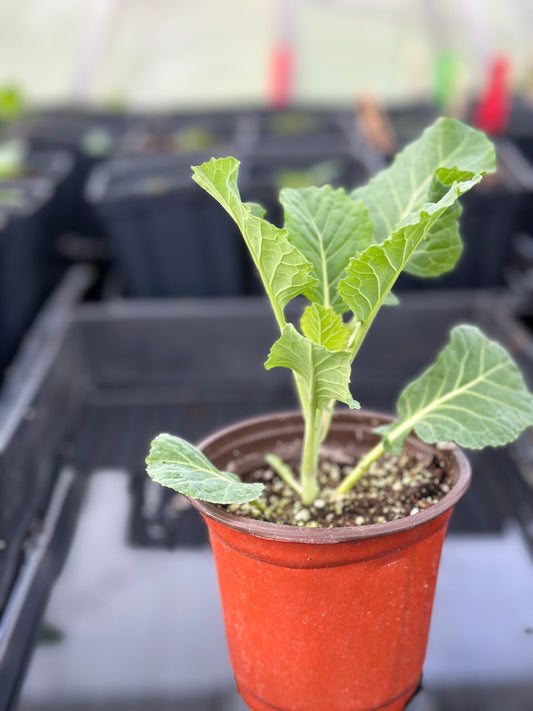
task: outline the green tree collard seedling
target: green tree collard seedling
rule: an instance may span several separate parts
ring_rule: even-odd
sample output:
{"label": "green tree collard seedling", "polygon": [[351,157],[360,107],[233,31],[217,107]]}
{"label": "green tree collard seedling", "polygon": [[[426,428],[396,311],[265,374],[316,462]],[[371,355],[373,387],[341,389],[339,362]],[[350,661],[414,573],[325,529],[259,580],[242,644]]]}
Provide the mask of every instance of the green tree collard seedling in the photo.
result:
{"label": "green tree collard seedling", "polygon": [[[402,270],[418,277],[436,277],[453,269],[463,249],[458,230],[459,197],[476,185],[485,173],[495,170],[495,151],[487,136],[455,120],[442,118],[399,154],[393,164],[352,193],[330,187],[281,190],[280,199],[285,211],[285,226],[281,230],[264,220],[264,211],[258,205],[242,203],[237,185],[239,163],[235,158],[214,159],[193,169],[195,181],[220,203],[238,225],[268,295],[280,332],[265,364],[266,368],[285,367],[293,372],[305,425],[299,476],[274,454],[266,459],[284,481],[300,495],[303,505],[310,506],[319,494],[317,480],[319,449],[327,434],[336,401],[359,409],[349,390],[352,363],[381,305],[397,303],[391,291]],[[453,441],[468,448],[505,445],[533,423],[533,399],[509,353],[472,326],[462,325],[453,329],[448,343],[430,368],[402,391],[397,404],[397,420],[379,429],[383,439],[367,453],[334,491],[335,496],[345,495],[384,452],[398,453],[412,429],[425,442]],[[215,503],[240,503],[257,500],[264,485],[244,483],[232,473],[218,471],[197,448],[177,437],[162,433],[153,441],[147,464],[151,478],[191,497]],[[284,309],[291,300],[302,295],[309,301],[297,328],[285,318]]]}

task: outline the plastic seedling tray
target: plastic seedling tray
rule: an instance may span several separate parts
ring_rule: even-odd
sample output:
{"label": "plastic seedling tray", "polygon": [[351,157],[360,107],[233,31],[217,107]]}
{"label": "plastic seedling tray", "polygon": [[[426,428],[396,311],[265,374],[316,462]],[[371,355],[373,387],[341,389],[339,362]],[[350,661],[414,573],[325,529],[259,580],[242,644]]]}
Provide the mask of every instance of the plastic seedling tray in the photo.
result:
{"label": "plastic seedling tray", "polygon": [[39,178],[12,180],[2,186],[1,190],[5,198],[0,208],[2,218],[0,226],[0,375],[13,356],[23,334],[52,287],[57,275],[46,269],[47,261],[45,257],[48,252],[45,232],[47,207],[53,195],[53,187],[49,180]]}
{"label": "plastic seedling tray", "polygon": [[62,341],[66,356],[59,370],[53,363],[57,341],[64,333],[70,311],[92,280],[86,268],[76,268],[68,274],[33,327],[31,335],[21,349],[3,385],[0,403],[0,710],[15,708],[16,697],[39,627],[50,589],[63,561],[74,526],[84,480],[76,474],[73,468],[64,466],[62,449],[67,435],[72,430],[81,412],[86,384],[74,353],[69,351],[68,341]]}
{"label": "plastic seedling tray", "polygon": [[[53,466],[46,454],[57,449],[64,435],[64,431],[81,399],[81,391],[84,386],[83,377],[75,377],[71,359],[63,363],[63,371],[47,372],[46,383],[39,378],[50,364],[52,341],[51,333],[64,326],[65,313],[81,295],[89,281],[86,270],[71,272],[51,301],[48,309],[35,327],[37,335],[20,351],[16,362],[8,372],[3,385],[0,406],[0,541],[0,611],[4,606],[13,580],[23,555],[24,543],[31,531],[36,514],[41,510],[48,497],[53,476]],[[39,392],[39,409],[34,411],[29,399],[32,388]]]}
{"label": "plastic seedling tray", "polygon": [[[126,294],[132,297],[215,296],[241,295],[245,292],[248,267],[241,236],[231,218],[191,180],[191,165],[208,159],[211,154],[196,153],[185,156],[159,154],[116,160],[103,165],[94,173],[88,187],[89,198],[105,222],[118,270],[122,278]],[[232,153],[232,148],[221,149],[220,155]]]}
{"label": "plastic seedling tray", "polygon": [[250,177],[249,184],[242,192],[246,200],[257,202],[267,210],[267,218],[279,227],[283,225],[283,212],[278,200],[279,191],[282,186],[295,187],[306,187],[312,185],[332,184],[336,188],[342,187],[348,190],[364,183],[369,179],[371,172],[363,159],[346,148],[341,148],[338,143],[335,149],[329,150],[311,141],[312,145],[301,146],[301,151],[297,146],[283,154],[254,152],[250,158],[249,172]]}
{"label": "plastic seedling tray", "polygon": [[67,151],[53,150],[35,150],[30,152],[27,158],[27,168],[30,174],[46,178],[52,183],[54,191],[45,216],[47,234],[49,238],[51,254],[55,248],[58,236],[69,229],[69,215],[71,202],[74,198],[74,184],[72,179],[74,164],[74,157]]}
{"label": "plastic seedling tray", "polygon": [[58,282],[66,266],[58,252],[58,239],[67,226],[66,215],[71,196],[69,179],[72,168],[72,157],[64,151],[30,151],[25,162],[25,174],[19,177],[0,181],[0,193],[15,197],[14,201],[7,199],[6,204],[0,199],[0,208],[8,218],[1,239],[0,256],[3,295],[0,299],[1,322],[0,369],[4,366],[12,355],[22,333],[45,298]]}
{"label": "plastic seedling tray", "polygon": [[93,168],[114,153],[128,130],[138,122],[139,118],[118,114],[103,114],[66,110],[57,112],[50,111],[30,116],[12,126],[8,134],[24,139],[32,150],[39,151],[62,150],[67,151],[72,155],[74,163],[69,182],[70,200],[67,205],[66,224],[69,231],[90,237],[102,237],[103,227],[84,198],[83,191],[89,175]]}
{"label": "plastic seedling tray", "polygon": [[349,151],[349,145],[345,123],[346,113],[338,109],[322,109],[311,107],[297,107],[283,110],[257,112],[257,139],[254,152],[261,156],[277,156],[282,158],[287,155],[302,154],[307,152],[316,153],[318,149],[325,154],[334,153],[343,148]]}
{"label": "plastic seedling tray", "polygon": [[234,111],[221,111],[205,113],[189,112],[153,114],[140,122],[127,133],[119,149],[120,155],[148,155],[162,152],[178,155],[185,155],[203,150],[216,153],[220,146],[231,145],[238,147],[245,146],[247,136],[249,141],[255,133],[251,133],[253,119],[245,113]]}

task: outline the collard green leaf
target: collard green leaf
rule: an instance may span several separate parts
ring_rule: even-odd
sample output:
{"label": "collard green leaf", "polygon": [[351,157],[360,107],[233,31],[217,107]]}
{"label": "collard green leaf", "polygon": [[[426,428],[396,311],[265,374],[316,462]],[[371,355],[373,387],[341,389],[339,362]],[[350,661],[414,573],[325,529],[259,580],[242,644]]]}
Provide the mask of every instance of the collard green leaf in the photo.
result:
{"label": "collard green leaf", "polygon": [[[439,201],[453,183],[464,183],[474,177],[495,170],[495,154],[493,146],[484,134],[454,119],[442,118],[424,132],[419,139],[405,148],[390,167],[373,178],[367,185],[357,189],[352,194],[352,198],[364,200],[374,224],[374,242],[381,243],[412,213],[421,214],[427,211],[427,205]],[[422,260],[415,252],[405,270],[420,276],[436,276],[451,270],[460,254],[460,241],[457,225],[458,209],[451,209],[439,215],[439,221],[432,225],[425,241],[417,249],[425,252]]]}
{"label": "collard green leaf", "polygon": [[347,348],[351,333],[351,329],[343,322],[341,315],[337,313],[331,308],[325,308],[316,304],[312,304],[306,308],[301,319],[301,328],[304,335],[316,344],[324,346],[329,350],[335,351],[344,350]]}
{"label": "collard green leaf", "polygon": [[[217,200],[236,222],[242,233],[246,219],[252,211],[249,205],[242,202],[237,184],[240,161],[232,157],[213,159],[198,166],[192,166],[193,180]],[[254,207],[253,212],[257,212],[259,207]]]}
{"label": "collard green leaf", "polygon": [[456,202],[457,198],[481,180],[481,174],[467,180],[453,185],[437,203],[427,203],[417,212],[412,212],[400,224],[390,237],[381,244],[373,244],[355,258],[351,260],[347,270],[347,276],[339,283],[339,293],[354,314],[355,318],[361,322],[371,321],[385,300],[396,280],[417,248],[440,217]]}
{"label": "collard green leaf", "polygon": [[452,330],[449,344],[444,348],[433,365],[416,380],[408,385],[400,395],[397,406],[398,421],[379,430],[385,435],[385,445],[396,452],[412,428],[424,442],[454,441],[461,446],[476,449],[507,444],[512,441],[526,428],[533,425],[533,397],[528,391],[520,372],[508,353],[501,345],[489,339],[474,326],[458,326]]}
{"label": "collard green leaf", "polygon": [[351,357],[349,353],[341,351],[330,351],[324,346],[318,345],[299,333],[292,324],[288,324],[283,330],[281,336],[273,345],[265,365],[268,370],[274,367],[284,367],[293,370],[300,377],[305,393],[305,403],[308,403],[311,410],[324,409],[330,405],[331,400],[337,400],[346,403],[353,409],[359,407],[358,403],[352,399],[348,386],[351,372]]}
{"label": "collard green leaf", "polygon": [[415,250],[405,267],[405,271],[411,275],[424,278],[440,276],[450,271],[456,264],[463,251],[463,246],[458,227],[458,219],[462,211],[461,206],[457,203],[448,208],[428,231],[419,245]]}
{"label": "collard green leaf", "polygon": [[[449,271],[454,267],[463,251],[463,246],[459,230],[458,220],[462,212],[461,205],[457,201],[441,214],[435,224],[431,227],[406,264],[405,271],[412,275],[422,277],[437,277]],[[435,177],[429,192],[429,203],[438,203],[448,192],[449,186],[443,184]]]}
{"label": "collard green leaf", "polygon": [[305,257],[312,265],[311,275],[317,280],[315,284],[306,289],[305,294],[312,302],[342,313],[347,308],[337,293],[337,286],[350,259],[372,243],[372,224],[366,207],[363,202],[353,199],[347,195],[344,189],[334,189],[329,185],[321,188],[313,187],[298,189],[285,189],[281,191],[280,199],[285,211],[285,226],[288,231],[288,239]]}
{"label": "collard green leaf", "polygon": [[257,499],[263,490],[263,484],[245,484],[234,474],[220,471],[195,447],[181,438],[168,434],[160,434],[153,441],[146,461],[148,474],[155,481],[193,498],[214,503],[243,503]]}
{"label": "collard green leaf", "polygon": [[231,158],[213,159],[199,166],[193,166],[193,179],[223,206],[237,224],[247,245],[279,321],[279,315],[289,301],[313,287],[315,281],[310,275],[311,265],[305,258],[287,239],[287,231],[276,227],[261,217],[262,208],[255,204],[242,203],[237,184],[239,161]]}

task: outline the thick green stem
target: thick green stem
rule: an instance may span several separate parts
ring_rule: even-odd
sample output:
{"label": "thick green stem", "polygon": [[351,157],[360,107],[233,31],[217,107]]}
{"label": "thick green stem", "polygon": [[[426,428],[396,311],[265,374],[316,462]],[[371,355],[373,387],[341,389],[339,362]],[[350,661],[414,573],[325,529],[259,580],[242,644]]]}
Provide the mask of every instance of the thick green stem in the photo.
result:
{"label": "thick green stem", "polygon": [[320,416],[321,412],[317,410],[313,403],[309,407],[305,412],[305,425],[301,466],[301,483],[302,491],[301,493],[302,503],[307,506],[312,504],[318,494],[317,476],[318,470],[318,455],[320,444]]}
{"label": "thick green stem", "polygon": [[328,434],[330,428],[333,415],[334,411],[335,401],[331,400],[327,408],[321,413],[320,422],[320,428],[319,432],[320,442],[321,443],[325,440]]}

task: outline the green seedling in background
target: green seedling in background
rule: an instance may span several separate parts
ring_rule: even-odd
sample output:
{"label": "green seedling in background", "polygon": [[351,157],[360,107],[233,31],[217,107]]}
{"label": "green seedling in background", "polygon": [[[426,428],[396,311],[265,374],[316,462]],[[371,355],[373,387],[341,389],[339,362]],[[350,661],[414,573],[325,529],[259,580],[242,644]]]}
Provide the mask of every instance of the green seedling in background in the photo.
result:
{"label": "green seedling in background", "polygon": [[438,53],[434,59],[433,74],[433,102],[436,109],[440,112],[448,112],[456,97],[458,80],[461,68],[461,63],[460,58],[456,53],[449,51],[443,51]]}
{"label": "green seedling in background", "polygon": [[27,145],[22,141],[16,139],[0,144],[0,179],[7,179],[20,177],[25,173],[26,169]]}
{"label": "green seedling in background", "polygon": [[0,87],[0,121],[7,122],[11,122],[17,120],[25,113],[26,107],[24,98],[21,91],[15,86],[11,85],[8,85]]}
{"label": "green seedling in background", "polygon": [[[400,153],[392,165],[350,194],[330,186],[281,190],[280,199],[285,211],[285,225],[282,230],[267,222],[260,206],[242,203],[237,185],[239,162],[234,158],[215,159],[193,168],[194,180],[221,204],[238,225],[271,304],[280,334],[265,362],[266,368],[283,367],[292,370],[305,425],[299,474],[273,456],[268,459],[281,478],[299,494],[304,505],[310,506],[319,494],[317,478],[320,445],[327,435],[336,401],[358,409],[349,387],[352,364],[381,306],[398,303],[391,290],[402,271],[422,278],[437,277],[453,269],[463,249],[458,229],[459,197],[479,183],[485,173],[495,170],[495,150],[484,134],[453,119],[440,119]],[[453,441],[468,448],[505,445],[533,423],[533,400],[518,369],[506,351],[473,326],[457,326],[434,364],[401,392],[397,405],[397,420],[381,429],[382,439],[339,484],[333,495],[342,496],[364,475],[370,465],[386,451],[397,453],[412,430],[425,442]],[[154,440],[146,463],[151,478],[188,496],[216,503],[241,503],[259,498],[263,484],[247,484],[231,473],[218,471],[194,446],[177,437],[163,433]],[[302,295],[309,301],[298,327],[286,320],[284,309],[291,300]]]}

